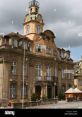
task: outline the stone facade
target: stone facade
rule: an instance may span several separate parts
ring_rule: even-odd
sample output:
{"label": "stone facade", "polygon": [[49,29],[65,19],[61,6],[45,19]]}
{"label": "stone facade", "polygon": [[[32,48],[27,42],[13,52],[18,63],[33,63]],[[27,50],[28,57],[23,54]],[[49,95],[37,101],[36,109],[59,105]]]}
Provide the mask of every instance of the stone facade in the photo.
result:
{"label": "stone facade", "polygon": [[74,86],[81,90],[82,90],[82,56],[81,59],[77,62],[75,62],[74,69],[74,73],[75,71],[74,76]]}
{"label": "stone facade", "polygon": [[70,57],[70,52],[68,49],[66,52],[66,50],[62,48],[63,49],[58,48],[59,54],[60,60],[59,58],[58,65],[58,82],[59,86],[58,90],[59,92],[63,92],[63,93],[68,89],[74,85],[73,83],[74,81],[74,65],[73,61]]}

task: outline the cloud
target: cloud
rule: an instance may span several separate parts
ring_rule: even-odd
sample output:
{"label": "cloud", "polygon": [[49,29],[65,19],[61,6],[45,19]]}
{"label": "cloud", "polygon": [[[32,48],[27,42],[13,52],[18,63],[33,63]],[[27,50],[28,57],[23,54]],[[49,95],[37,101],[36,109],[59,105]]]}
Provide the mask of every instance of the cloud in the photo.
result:
{"label": "cloud", "polygon": [[[82,0],[43,0],[38,0],[38,1],[40,4],[40,12],[43,16],[44,21],[45,25],[45,29],[49,29],[56,33],[56,39],[55,39],[57,46],[61,47],[65,47],[70,45],[72,47],[76,47],[81,46],[82,42],[82,36],[79,34],[82,34]],[[3,33],[3,32],[8,33],[14,31],[14,32],[18,32],[23,33],[23,25],[24,17],[26,13],[25,9],[28,8],[28,3],[30,0],[26,1],[28,0],[0,0],[0,32]],[[12,19],[13,21],[13,26],[12,23]]]}

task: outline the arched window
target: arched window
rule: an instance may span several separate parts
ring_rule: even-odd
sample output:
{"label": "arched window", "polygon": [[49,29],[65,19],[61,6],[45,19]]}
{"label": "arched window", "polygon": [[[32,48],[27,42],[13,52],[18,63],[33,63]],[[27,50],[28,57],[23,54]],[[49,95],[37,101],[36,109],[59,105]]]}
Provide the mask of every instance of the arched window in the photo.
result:
{"label": "arched window", "polygon": [[27,25],[27,33],[31,32],[30,31],[30,27],[31,26]]}
{"label": "arched window", "polygon": [[39,33],[41,32],[41,27],[38,25],[36,28],[36,32]]}

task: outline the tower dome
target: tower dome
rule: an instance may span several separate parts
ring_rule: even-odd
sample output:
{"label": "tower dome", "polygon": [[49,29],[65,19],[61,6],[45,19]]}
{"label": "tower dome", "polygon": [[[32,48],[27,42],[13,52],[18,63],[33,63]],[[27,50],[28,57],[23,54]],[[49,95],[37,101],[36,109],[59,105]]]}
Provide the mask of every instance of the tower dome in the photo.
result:
{"label": "tower dome", "polygon": [[33,1],[29,2],[29,8],[33,6],[35,6],[39,8],[39,2],[35,0],[31,0]]}
{"label": "tower dome", "polygon": [[31,0],[33,1],[29,2],[29,7],[31,15],[32,14],[37,14],[38,12],[39,6],[39,2],[35,0]]}
{"label": "tower dome", "polygon": [[32,39],[34,38],[32,37],[36,34],[40,34],[39,33],[43,32],[43,28],[44,24],[42,16],[39,12],[39,2],[35,0],[31,0],[33,1],[29,2],[29,11],[26,15],[24,21],[24,34],[28,37]]}

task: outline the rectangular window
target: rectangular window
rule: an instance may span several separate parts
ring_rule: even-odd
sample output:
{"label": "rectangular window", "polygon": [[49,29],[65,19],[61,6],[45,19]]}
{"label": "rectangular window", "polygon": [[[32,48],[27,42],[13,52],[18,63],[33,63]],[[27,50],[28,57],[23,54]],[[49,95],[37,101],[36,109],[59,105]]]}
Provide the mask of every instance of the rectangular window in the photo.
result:
{"label": "rectangular window", "polygon": [[64,69],[62,67],[62,80],[64,77]]}
{"label": "rectangular window", "polygon": [[31,51],[31,45],[30,41],[27,45],[28,52],[29,51]]}
{"label": "rectangular window", "polygon": [[24,85],[24,92],[23,91],[23,85],[21,85],[21,97],[22,99],[24,93],[24,99],[25,98],[28,96],[28,88],[27,90],[28,86],[26,85]]}
{"label": "rectangular window", "polygon": [[58,77],[58,73],[56,65],[55,68],[55,77]]}
{"label": "rectangular window", "polygon": [[51,54],[52,52],[51,48],[47,47],[46,48],[46,54]]}
{"label": "rectangular window", "polygon": [[10,86],[10,98],[12,99],[16,98],[16,83],[11,83]]}
{"label": "rectangular window", "polygon": [[11,71],[12,75],[16,75],[16,63],[17,62],[13,61],[11,67]]}
{"label": "rectangular window", "polygon": [[25,77],[26,75],[27,77],[27,63],[25,63],[23,67],[24,67],[24,72],[23,72]]}
{"label": "rectangular window", "polygon": [[42,76],[41,71],[42,73],[41,69],[41,65],[36,65],[35,68],[35,75],[37,80],[41,80],[41,74]]}
{"label": "rectangular window", "polygon": [[47,80],[51,80],[51,69],[49,65],[47,65],[46,68],[46,76]]}
{"label": "rectangular window", "polygon": [[64,54],[61,50],[61,58],[64,58]]}
{"label": "rectangular window", "polygon": [[14,38],[12,47],[17,47],[18,45],[18,43],[16,39],[15,40]]}
{"label": "rectangular window", "polygon": [[19,47],[22,47],[23,43],[22,41],[19,41]]}
{"label": "rectangular window", "polygon": [[23,41],[25,42],[22,43],[23,49],[27,50],[27,42]]}

